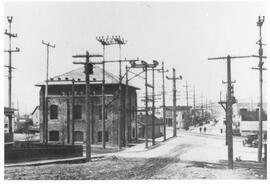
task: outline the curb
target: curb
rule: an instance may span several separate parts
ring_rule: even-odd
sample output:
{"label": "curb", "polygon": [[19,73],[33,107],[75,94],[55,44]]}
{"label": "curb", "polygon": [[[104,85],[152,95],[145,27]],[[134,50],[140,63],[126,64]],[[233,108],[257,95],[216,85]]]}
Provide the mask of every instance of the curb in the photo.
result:
{"label": "curb", "polygon": [[[10,164],[5,164],[4,167],[14,167],[31,166],[47,165],[49,164],[72,163],[82,163],[86,162],[86,158],[84,157],[77,157],[73,158],[60,159],[54,160],[45,160],[29,162],[18,163]],[[92,158],[91,156],[91,161],[93,161],[104,158],[104,156],[93,156]]]}

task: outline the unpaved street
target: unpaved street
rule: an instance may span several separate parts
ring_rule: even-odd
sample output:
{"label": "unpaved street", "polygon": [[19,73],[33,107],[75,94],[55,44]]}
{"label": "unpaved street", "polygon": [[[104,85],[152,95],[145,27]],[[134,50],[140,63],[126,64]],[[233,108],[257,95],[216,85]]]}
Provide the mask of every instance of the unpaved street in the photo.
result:
{"label": "unpaved street", "polygon": [[235,139],[234,144],[234,156],[240,156],[242,161],[235,162],[235,170],[227,170],[227,149],[224,143],[224,137],[215,135],[216,136],[200,133],[195,133],[180,131],[177,138],[172,138],[164,142],[160,142],[154,147],[148,150],[144,149],[144,144],[142,143],[118,153],[107,153],[105,159],[89,163],[67,164],[55,164],[40,166],[16,167],[5,168],[5,179],[98,179],[102,180],[125,179],[261,179],[266,177],[266,172],[262,164],[256,163],[256,149],[252,148],[242,147],[241,143],[241,139]]}

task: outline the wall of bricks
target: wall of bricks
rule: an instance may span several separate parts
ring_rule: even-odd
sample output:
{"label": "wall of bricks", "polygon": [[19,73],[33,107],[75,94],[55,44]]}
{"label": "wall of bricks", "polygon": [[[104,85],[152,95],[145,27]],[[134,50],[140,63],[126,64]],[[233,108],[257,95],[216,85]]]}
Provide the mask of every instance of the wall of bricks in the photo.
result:
{"label": "wall of bricks", "polygon": [[[50,144],[71,144],[73,139],[72,130],[72,113],[73,111],[72,106],[71,85],[55,85],[53,86],[49,86],[49,90],[48,108],[49,106],[48,115],[48,139],[49,137],[50,131],[59,131],[59,141],[49,141]],[[124,145],[125,135],[125,126],[128,126],[128,140],[131,141],[136,140],[136,134],[135,136],[132,134],[133,128],[136,129],[136,122],[137,96],[136,89],[132,87],[129,87],[128,91],[128,105],[126,108],[125,101],[125,87],[123,84],[122,104],[123,104],[122,108],[121,135],[121,141]],[[119,119],[119,97],[107,107],[106,131],[108,131],[108,142],[105,144],[112,146],[118,146],[118,139],[119,131],[118,133]],[[83,132],[83,138],[85,143],[86,139],[86,121],[85,104],[84,89],[84,85],[76,85],[74,101],[74,105],[80,105],[81,107],[82,115],[80,119],[74,120],[74,132],[78,131]],[[91,98],[93,102],[90,108],[90,112],[92,120],[92,144],[102,144],[98,140],[98,132],[102,131],[102,122],[99,118],[99,107],[102,101],[101,96],[95,96]],[[41,87],[40,92],[40,137],[41,143],[43,140],[43,128],[44,106],[44,87]],[[113,96],[107,96],[105,104],[109,103],[115,98],[118,85],[117,84],[113,85],[105,85],[105,94],[115,95]],[[50,109],[51,105],[58,105],[58,115],[57,119],[50,119]],[[91,89],[95,95],[101,95],[101,85],[91,85]],[[129,122],[124,122],[127,109]]]}

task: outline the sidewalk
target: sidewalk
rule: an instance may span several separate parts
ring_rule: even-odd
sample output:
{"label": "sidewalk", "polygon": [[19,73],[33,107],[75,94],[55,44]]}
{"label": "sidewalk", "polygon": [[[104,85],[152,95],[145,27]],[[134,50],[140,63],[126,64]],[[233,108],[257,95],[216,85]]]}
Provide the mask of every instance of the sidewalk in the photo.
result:
{"label": "sidewalk", "polygon": [[[143,152],[154,149],[155,148],[163,144],[163,136],[156,139],[155,140],[156,144],[152,146],[152,139],[148,139],[148,148],[145,148],[145,142],[139,143],[135,143],[135,145],[131,147],[125,147],[121,150],[118,152],[108,153],[96,154],[92,154],[91,159],[92,157],[92,161],[98,160],[107,157],[111,156],[115,156],[127,153],[134,153]],[[84,152],[82,157],[76,157],[60,159],[40,160],[36,161],[32,161],[16,163],[8,163],[3,166],[7,167],[28,166],[33,166],[50,164],[69,163],[75,163],[86,162],[86,156],[85,152]],[[170,127],[168,128],[167,129],[167,137],[166,141],[171,139],[172,137],[172,128]],[[97,145],[93,145],[94,148]]]}

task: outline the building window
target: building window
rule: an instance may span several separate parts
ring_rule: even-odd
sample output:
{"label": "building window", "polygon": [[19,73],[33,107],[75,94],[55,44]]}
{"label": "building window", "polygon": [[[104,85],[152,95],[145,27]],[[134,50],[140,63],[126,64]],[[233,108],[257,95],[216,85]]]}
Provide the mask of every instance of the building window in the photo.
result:
{"label": "building window", "polygon": [[[102,105],[100,105],[98,106],[99,116],[99,120],[102,120]],[[107,112],[105,108],[105,119],[107,119]]]}
{"label": "building window", "polygon": [[[102,142],[102,131],[99,131],[98,134],[98,142]],[[108,131],[105,131],[105,141],[108,142]]]}
{"label": "building window", "polygon": [[135,135],[135,128],[132,128],[132,136],[134,139]]}
{"label": "building window", "polygon": [[58,106],[56,105],[51,105],[50,108],[50,119],[57,119],[58,117]]}
{"label": "building window", "polygon": [[132,110],[132,114],[131,117],[132,115],[132,120],[136,119],[135,118],[135,107],[133,105]]}
{"label": "building window", "polygon": [[74,134],[74,141],[83,141],[83,132],[79,131],[75,131]]}
{"label": "building window", "polygon": [[82,117],[82,110],[81,105],[74,105],[73,110],[73,118],[76,119],[81,119]]}
{"label": "building window", "polygon": [[50,131],[49,136],[49,140],[52,141],[59,141],[59,132],[57,131]]}

